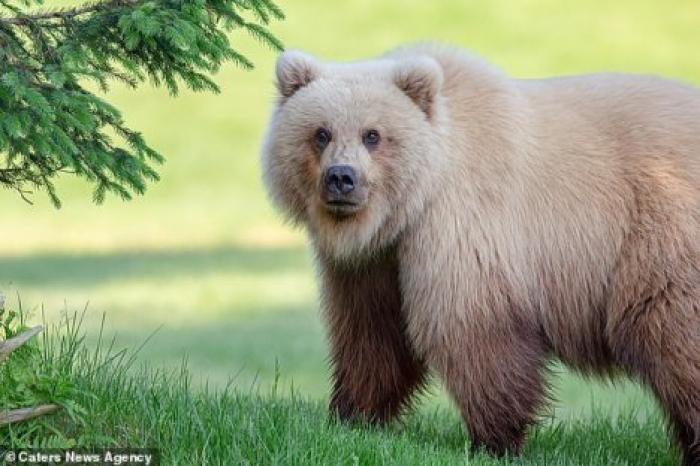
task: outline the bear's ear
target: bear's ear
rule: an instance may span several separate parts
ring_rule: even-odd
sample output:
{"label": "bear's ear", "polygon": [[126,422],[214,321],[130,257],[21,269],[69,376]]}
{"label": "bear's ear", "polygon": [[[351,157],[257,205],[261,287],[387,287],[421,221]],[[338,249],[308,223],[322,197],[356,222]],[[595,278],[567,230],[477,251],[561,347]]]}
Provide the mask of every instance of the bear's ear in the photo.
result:
{"label": "bear's ear", "polygon": [[393,78],[396,85],[430,118],[433,116],[435,101],[442,87],[443,81],[443,74],[442,69],[438,63],[432,58],[425,56],[420,56],[403,59],[395,66]]}
{"label": "bear's ear", "polygon": [[299,51],[293,50],[285,52],[278,58],[276,67],[277,85],[280,94],[283,99],[289,98],[296,92],[307,85],[319,75],[320,65],[314,57]]}

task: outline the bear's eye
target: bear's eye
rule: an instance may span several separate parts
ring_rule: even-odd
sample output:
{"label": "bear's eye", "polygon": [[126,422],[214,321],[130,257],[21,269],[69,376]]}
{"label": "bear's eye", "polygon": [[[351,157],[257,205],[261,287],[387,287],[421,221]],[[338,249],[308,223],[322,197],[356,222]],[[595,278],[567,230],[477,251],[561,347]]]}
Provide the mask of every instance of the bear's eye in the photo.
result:
{"label": "bear's eye", "polygon": [[369,148],[373,148],[377,146],[381,140],[380,135],[378,131],[374,129],[366,130],[363,136],[363,144]]}
{"label": "bear's eye", "polygon": [[329,130],[325,128],[320,128],[315,132],[314,139],[315,143],[319,150],[325,149],[327,145],[331,142],[332,136]]}

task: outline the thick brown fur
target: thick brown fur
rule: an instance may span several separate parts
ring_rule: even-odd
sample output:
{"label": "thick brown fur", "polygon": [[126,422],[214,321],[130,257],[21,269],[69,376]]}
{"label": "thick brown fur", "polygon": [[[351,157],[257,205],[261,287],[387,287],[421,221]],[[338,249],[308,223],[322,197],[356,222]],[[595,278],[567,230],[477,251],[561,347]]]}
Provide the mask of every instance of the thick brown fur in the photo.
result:
{"label": "thick brown fur", "polygon": [[405,334],[405,320],[401,311],[401,297],[398,286],[398,265],[394,254],[387,254],[360,265],[338,264],[324,259],[323,280],[323,299],[332,351],[331,359],[333,366],[333,389],[330,406],[341,418],[360,421],[382,423],[392,419],[410,404],[413,394],[422,387],[425,380],[427,369],[423,361],[416,357]]}
{"label": "thick brown fur", "polygon": [[[548,362],[554,357],[586,375],[614,376],[621,373],[641,381],[653,391],[667,414],[686,465],[700,465],[700,91],[684,84],[648,76],[608,74],[538,80],[515,80],[467,52],[445,47],[422,45],[400,49],[376,60],[347,64],[323,63],[301,52],[286,52],[278,63],[279,98],[263,153],[265,179],[273,199],[292,221],[306,226],[317,252],[334,366],[334,390],[330,407],[342,418],[388,421],[403,411],[431,368],[443,381],[463,415],[474,446],[499,454],[519,451],[527,430],[546,401],[545,375]],[[340,217],[330,212],[319,194],[325,169],[340,162],[359,171],[368,199],[354,215]],[[314,147],[313,134],[322,126],[334,136],[327,148]],[[383,135],[378,146],[363,145],[362,134],[370,127]]]}

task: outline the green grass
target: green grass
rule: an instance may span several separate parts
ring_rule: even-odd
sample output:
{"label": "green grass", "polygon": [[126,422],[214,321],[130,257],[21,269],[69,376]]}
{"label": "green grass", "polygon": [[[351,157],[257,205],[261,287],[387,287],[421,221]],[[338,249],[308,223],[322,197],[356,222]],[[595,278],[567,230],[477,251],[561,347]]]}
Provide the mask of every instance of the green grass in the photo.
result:
{"label": "green grass", "polygon": [[[629,411],[613,420],[601,412],[586,420],[557,421],[550,418],[533,430],[521,457],[497,459],[482,453],[472,454],[457,414],[438,406],[426,406],[383,428],[364,425],[348,426],[329,418],[323,402],[306,397],[295,390],[280,392],[277,373],[269,389],[224,387],[195,390],[186,365],[170,372],[134,363],[136,352],[115,349],[110,342],[101,341],[93,350],[85,346],[78,317],[65,318],[62,326],[50,328],[42,339],[18,350],[1,368],[5,377],[12,374],[17,383],[0,385],[0,400],[12,399],[12,406],[29,406],[46,402],[56,402],[64,408],[58,413],[0,429],[0,446],[19,448],[38,446],[58,448],[127,446],[158,449],[164,464],[251,464],[363,464],[429,465],[464,464],[494,465],[498,464],[665,465],[678,464],[678,453],[669,448],[661,423],[655,417],[639,418]],[[5,323],[2,327],[19,330],[18,326]]]}
{"label": "green grass", "polygon": [[[165,91],[148,88],[133,91],[116,86],[108,98],[123,110],[128,124],[141,130],[150,143],[168,158],[160,181],[145,196],[127,204],[111,198],[102,206],[92,206],[90,188],[67,176],[58,185],[65,207],[56,212],[42,194],[35,195],[35,206],[28,206],[9,191],[0,193],[0,287],[16,306],[18,293],[26,309],[45,309],[47,320],[56,321],[64,309],[78,309],[89,303],[85,317],[86,344],[94,346],[104,313],[108,316],[104,335],[115,335],[118,347],[135,347],[158,330],[138,356],[139,363],[176,371],[187,356],[192,376],[193,398],[208,380],[211,389],[222,389],[232,377],[235,394],[247,393],[251,386],[269,392],[279,364],[278,402],[288,407],[289,389],[293,382],[303,406],[321,406],[328,395],[327,351],[320,320],[313,267],[303,235],[286,227],[268,204],[260,178],[259,147],[274,98],[272,80],[275,54],[248,39],[233,35],[237,46],[259,66],[252,73],[226,67],[216,78],[223,91],[220,96],[184,94],[173,100]],[[288,0],[280,3],[289,18],[272,29],[289,47],[305,49],[327,59],[353,59],[374,55],[411,40],[433,39],[472,48],[516,76],[529,77],[611,70],[657,73],[700,84],[700,62],[694,58],[700,38],[700,2],[679,0],[670,7],[654,0],[560,2],[555,0],[495,1],[354,0],[331,3],[320,0]],[[555,419],[580,424],[581,440],[591,455],[609,451],[588,438],[585,427],[614,422],[616,414],[638,409],[640,421],[655,424],[656,412],[649,396],[630,382],[610,387],[564,372],[554,380],[558,401],[552,413]],[[438,385],[422,405],[425,410],[439,409],[454,421],[454,410]],[[248,427],[228,438],[236,438],[261,427],[251,411]],[[452,421],[450,434],[460,439],[458,422]],[[360,440],[363,431],[348,431],[347,435]],[[666,438],[657,433],[650,446]],[[621,444],[636,444],[623,435]]]}

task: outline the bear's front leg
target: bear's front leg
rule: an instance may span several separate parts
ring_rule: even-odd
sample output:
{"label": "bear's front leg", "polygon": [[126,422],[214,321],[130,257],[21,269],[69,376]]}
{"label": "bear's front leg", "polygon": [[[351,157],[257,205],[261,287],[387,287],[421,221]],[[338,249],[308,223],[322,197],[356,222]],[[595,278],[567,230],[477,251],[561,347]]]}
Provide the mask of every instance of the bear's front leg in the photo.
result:
{"label": "bear's front leg", "polygon": [[360,421],[383,423],[397,416],[410,403],[411,395],[425,383],[426,368],[423,362],[416,358],[405,334],[405,322],[401,310],[401,297],[398,285],[398,271],[395,259],[391,255],[362,265],[344,265],[322,260],[323,302],[331,348],[331,361],[333,368],[333,385],[330,404],[330,411],[345,421]]}
{"label": "bear's front leg", "polygon": [[537,331],[529,328],[525,323],[506,325],[507,317],[502,316],[502,321],[497,323],[457,321],[443,327],[443,334],[434,343],[429,351],[430,362],[439,373],[451,395],[460,409],[469,433],[473,450],[485,449],[489,453],[500,456],[507,454],[519,455],[527,428],[534,423],[538,412],[547,399],[547,389],[545,380],[548,351]]}

